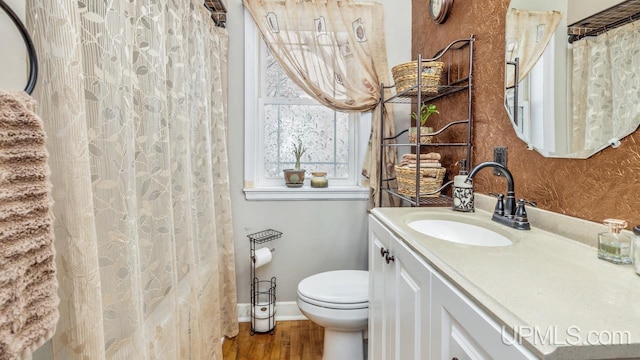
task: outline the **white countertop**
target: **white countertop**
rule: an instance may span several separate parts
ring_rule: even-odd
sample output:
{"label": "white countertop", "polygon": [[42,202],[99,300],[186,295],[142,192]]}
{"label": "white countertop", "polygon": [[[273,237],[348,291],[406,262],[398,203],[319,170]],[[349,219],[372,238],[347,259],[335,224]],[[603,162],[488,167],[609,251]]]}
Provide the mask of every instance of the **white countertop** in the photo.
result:
{"label": "white countertop", "polygon": [[[474,213],[455,212],[448,208],[375,208],[371,213],[415,250],[440,273],[466,294],[500,324],[506,326],[510,333],[514,330],[525,338],[524,345],[540,358],[570,360],[640,358],[640,279],[632,265],[615,265],[599,259],[595,248],[540,229],[530,217],[532,230],[515,230],[491,221],[491,213],[479,209]],[[461,221],[485,226],[513,240],[515,244],[504,247],[486,247],[463,245],[441,240],[421,234],[405,225],[410,221],[430,218]],[[586,221],[562,216],[563,227],[583,226]],[[526,338],[527,332],[535,334]]]}

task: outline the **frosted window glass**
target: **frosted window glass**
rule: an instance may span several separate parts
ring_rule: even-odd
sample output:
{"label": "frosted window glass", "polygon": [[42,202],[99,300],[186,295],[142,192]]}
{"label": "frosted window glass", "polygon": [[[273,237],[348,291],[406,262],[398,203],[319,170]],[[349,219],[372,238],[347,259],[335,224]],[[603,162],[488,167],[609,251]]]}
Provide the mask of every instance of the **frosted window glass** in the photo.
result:
{"label": "frosted window glass", "polygon": [[299,137],[307,149],[301,160],[301,166],[309,172],[314,171],[326,171],[329,177],[338,178],[348,178],[349,163],[349,117],[347,113],[336,112],[321,105],[291,105],[269,104],[264,107],[265,145],[265,170],[268,177],[282,177],[282,169],[294,167],[295,158],[292,152],[294,143]]}
{"label": "frosted window glass", "polygon": [[345,179],[349,177],[349,148],[350,130],[349,117],[347,113],[337,112],[319,104],[306,104],[292,103],[293,98],[309,102],[310,97],[295,84],[285,73],[267,50],[265,82],[265,104],[262,110],[264,129],[264,166],[265,176],[269,178],[283,177],[282,170],[294,167],[293,144],[299,137],[307,149],[301,160],[301,167],[309,173],[313,171],[326,171],[328,177]]}

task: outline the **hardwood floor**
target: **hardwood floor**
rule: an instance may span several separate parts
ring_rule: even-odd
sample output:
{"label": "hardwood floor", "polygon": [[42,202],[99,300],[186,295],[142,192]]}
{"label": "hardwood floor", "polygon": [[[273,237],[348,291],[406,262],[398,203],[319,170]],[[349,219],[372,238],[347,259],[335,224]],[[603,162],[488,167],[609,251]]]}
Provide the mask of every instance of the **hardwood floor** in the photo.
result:
{"label": "hardwood floor", "polygon": [[250,323],[240,323],[239,335],[232,339],[225,339],[223,346],[223,360],[321,360],[323,345],[323,328],[309,321],[277,321],[274,334],[260,334],[250,335]]}

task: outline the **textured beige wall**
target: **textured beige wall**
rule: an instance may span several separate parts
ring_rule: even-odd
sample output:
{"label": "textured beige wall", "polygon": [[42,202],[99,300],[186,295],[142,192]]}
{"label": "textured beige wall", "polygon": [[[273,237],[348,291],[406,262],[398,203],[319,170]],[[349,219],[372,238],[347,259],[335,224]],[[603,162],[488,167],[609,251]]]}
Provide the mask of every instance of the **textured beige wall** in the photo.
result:
{"label": "textured beige wall", "polygon": [[[541,208],[597,222],[607,218],[622,218],[634,225],[640,225],[640,131],[622,139],[622,145],[617,149],[608,148],[588,159],[582,160],[543,158],[538,152],[527,150],[526,145],[516,137],[503,106],[504,62],[504,36],[505,14],[510,0],[454,1],[453,9],[447,21],[439,26],[428,18],[428,1],[414,0],[412,4],[412,52],[414,59],[418,53],[431,55],[454,39],[465,38],[472,34],[476,35],[474,67],[474,102],[473,106],[474,126],[473,137],[474,141],[473,164],[493,159],[493,146],[508,146],[508,166],[515,178],[516,196],[536,201]],[[491,170],[482,170],[476,181],[477,190],[482,193],[505,191],[506,186],[503,178],[493,176]],[[454,116],[466,108],[466,101],[462,98],[443,101],[439,105],[442,113]],[[442,149],[445,160],[455,162],[457,155],[450,150]],[[443,114],[441,121],[448,116]]]}

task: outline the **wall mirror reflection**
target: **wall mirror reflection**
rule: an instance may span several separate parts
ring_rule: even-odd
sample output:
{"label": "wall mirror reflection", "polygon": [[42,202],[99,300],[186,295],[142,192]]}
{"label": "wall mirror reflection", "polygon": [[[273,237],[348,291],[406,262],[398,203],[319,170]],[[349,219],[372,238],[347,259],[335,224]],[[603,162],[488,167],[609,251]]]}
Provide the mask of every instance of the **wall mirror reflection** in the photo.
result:
{"label": "wall mirror reflection", "polygon": [[640,51],[640,0],[512,0],[507,11],[505,43],[505,106],[517,135],[531,147],[546,157],[587,158],[609,146],[617,146],[622,138],[634,132],[640,124]]}

